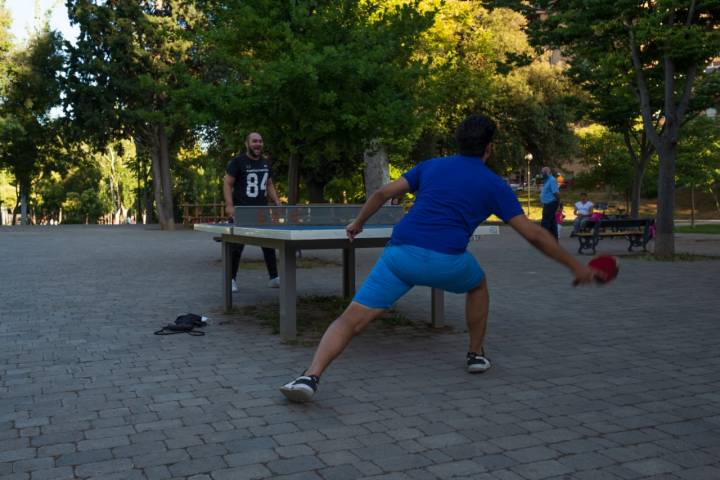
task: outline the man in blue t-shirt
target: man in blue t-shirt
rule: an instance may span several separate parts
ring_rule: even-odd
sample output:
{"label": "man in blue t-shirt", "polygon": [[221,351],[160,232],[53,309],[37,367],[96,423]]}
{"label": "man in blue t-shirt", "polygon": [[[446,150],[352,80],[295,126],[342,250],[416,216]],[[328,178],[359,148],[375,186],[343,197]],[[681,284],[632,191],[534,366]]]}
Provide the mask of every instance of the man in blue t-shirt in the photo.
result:
{"label": "man in blue t-shirt", "polygon": [[543,167],[541,171],[543,178],[543,185],[540,196],[540,199],[543,206],[542,215],[541,226],[547,230],[557,241],[558,237],[558,233],[555,215],[559,207],[560,196],[559,191],[559,187],[557,181],[552,174],[549,167]]}
{"label": "man in blue t-shirt", "polygon": [[467,372],[480,374],[490,368],[490,362],[485,356],[483,346],[487,322],[489,298],[485,274],[474,257],[466,250],[468,242],[476,227],[492,213],[507,223],[534,246],[572,271],[575,284],[589,283],[600,274],[581,264],[568,253],[543,229],[527,219],[515,195],[505,181],[484,165],[492,151],[491,142],[496,130],[495,124],[489,118],[479,115],[471,115],[458,126],[455,135],[459,149],[459,155],[428,160],[419,164],[397,180],[381,188],[371,195],[354,221],[345,228],[351,241],[361,232],[366,221],[391,198],[403,196],[406,192],[416,192],[416,203],[395,227],[389,244],[349,306],[327,329],[316,351],[310,366],[301,376],[281,387],[281,391],[289,400],[302,402],[310,399],[317,389],[320,376],[330,363],[341,353],[356,334],[415,285],[423,285],[459,293],[466,293],[466,318],[470,339],[467,357]]}

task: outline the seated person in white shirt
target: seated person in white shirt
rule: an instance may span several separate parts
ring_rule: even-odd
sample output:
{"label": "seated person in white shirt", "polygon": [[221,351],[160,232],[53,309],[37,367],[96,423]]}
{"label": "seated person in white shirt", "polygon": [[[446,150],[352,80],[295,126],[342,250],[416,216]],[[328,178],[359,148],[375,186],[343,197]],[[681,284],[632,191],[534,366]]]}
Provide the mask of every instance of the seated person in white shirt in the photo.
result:
{"label": "seated person in white shirt", "polygon": [[594,203],[588,200],[587,193],[583,192],[580,200],[574,204],[574,213],[576,217],[574,223],[573,232],[577,232],[581,228],[583,221],[591,217],[593,211]]}

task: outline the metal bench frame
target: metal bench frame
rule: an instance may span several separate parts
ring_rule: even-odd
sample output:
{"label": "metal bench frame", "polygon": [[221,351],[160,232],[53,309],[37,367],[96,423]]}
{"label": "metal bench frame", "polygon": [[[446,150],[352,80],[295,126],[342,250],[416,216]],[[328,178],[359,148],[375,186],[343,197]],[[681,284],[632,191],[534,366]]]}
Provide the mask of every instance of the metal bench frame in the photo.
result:
{"label": "metal bench frame", "polygon": [[648,218],[643,219],[626,219],[588,220],[583,223],[583,229],[570,235],[578,238],[579,244],[578,253],[583,254],[585,250],[592,250],[592,254],[596,254],[596,248],[601,239],[606,238],[618,238],[622,237],[629,241],[628,251],[632,251],[636,247],[642,247],[643,251],[647,251],[647,243],[652,239],[651,230],[651,226],[654,225],[654,219]]}

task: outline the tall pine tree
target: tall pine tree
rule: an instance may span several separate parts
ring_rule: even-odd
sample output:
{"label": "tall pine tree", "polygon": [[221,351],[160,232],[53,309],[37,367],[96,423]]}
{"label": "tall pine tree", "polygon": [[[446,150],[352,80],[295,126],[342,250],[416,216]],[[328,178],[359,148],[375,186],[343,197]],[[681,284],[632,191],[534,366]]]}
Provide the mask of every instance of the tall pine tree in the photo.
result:
{"label": "tall pine tree", "polygon": [[184,97],[192,72],[193,37],[204,21],[194,2],[181,0],[68,0],[67,5],[71,22],[79,27],[80,33],[75,45],[67,44],[69,59],[67,82],[66,112],[81,136],[88,135],[100,150],[113,139],[132,138],[141,151],[149,152],[152,162],[154,197],[159,221],[162,229],[174,229],[174,207],[171,176],[173,157],[180,145],[191,140],[194,115]]}

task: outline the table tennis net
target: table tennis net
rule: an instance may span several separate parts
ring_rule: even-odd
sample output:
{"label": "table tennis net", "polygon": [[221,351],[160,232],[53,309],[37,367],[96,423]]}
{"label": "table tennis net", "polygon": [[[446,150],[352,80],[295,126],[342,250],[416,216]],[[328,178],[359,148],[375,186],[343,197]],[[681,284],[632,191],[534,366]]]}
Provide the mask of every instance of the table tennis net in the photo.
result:
{"label": "table tennis net", "polygon": [[[251,226],[276,225],[307,225],[344,226],[354,220],[362,207],[362,205],[333,204],[325,204],[317,205],[312,204],[308,205],[274,206],[235,206],[234,225]],[[388,205],[381,207],[367,222],[377,225],[393,225],[399,221],[405,213],[402,205]]]}

